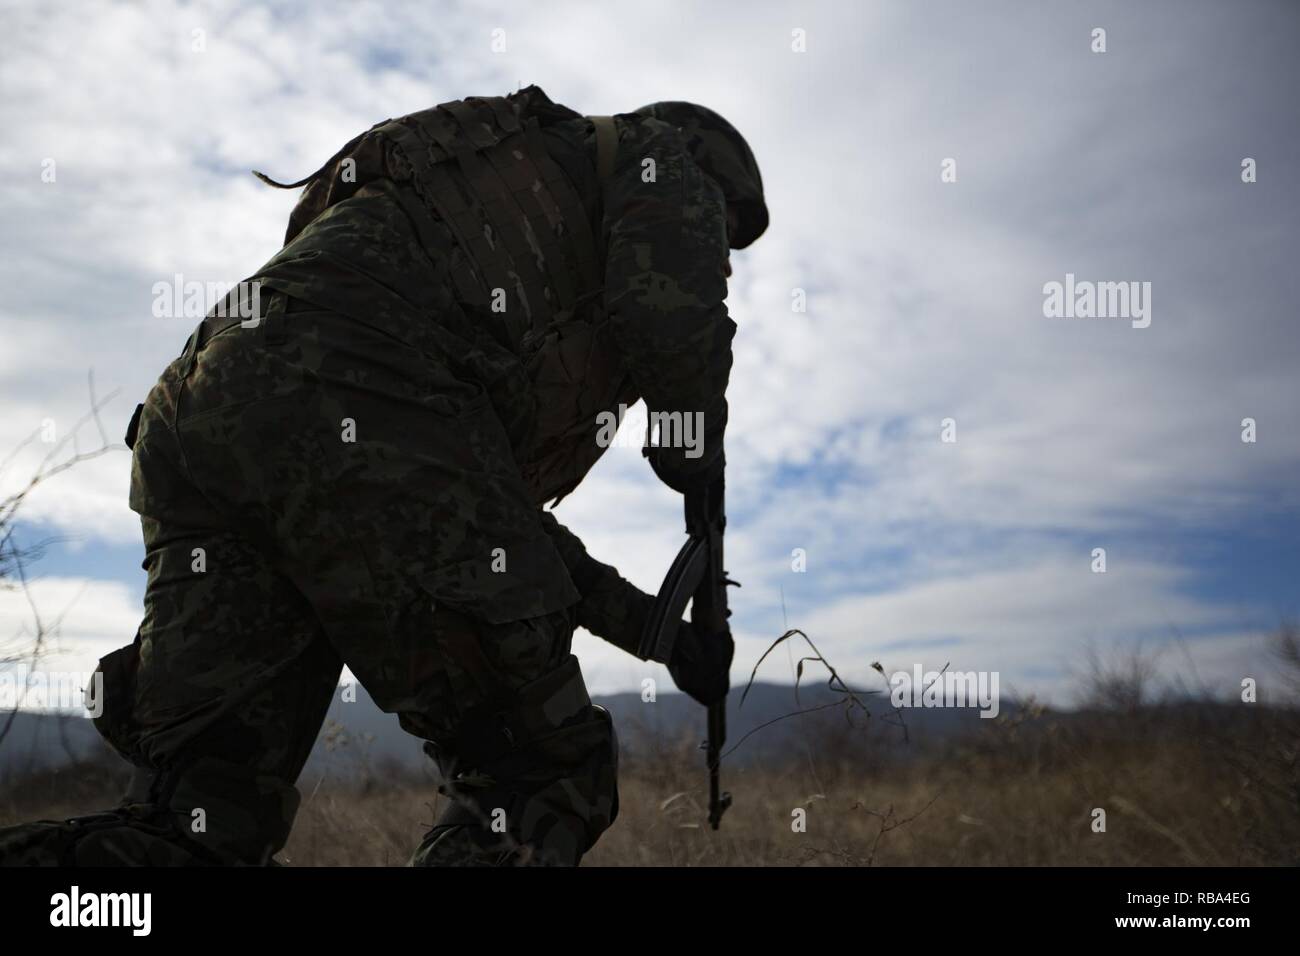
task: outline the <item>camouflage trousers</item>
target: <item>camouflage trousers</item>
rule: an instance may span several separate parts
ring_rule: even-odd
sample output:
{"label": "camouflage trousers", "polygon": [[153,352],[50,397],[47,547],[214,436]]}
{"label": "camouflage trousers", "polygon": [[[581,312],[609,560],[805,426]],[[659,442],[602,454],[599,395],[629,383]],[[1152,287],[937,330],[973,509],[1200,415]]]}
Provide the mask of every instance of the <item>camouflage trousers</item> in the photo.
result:
{"label": "camouflage trousers", "polygon": [[0,863],[264,864],[285,844],[297,804],[296,782],[346,665],[384,711],[421,739],[442,769],[451,807],[414,853],[413,864],[575,864],[617,814],[616,743],[607,713],[591,704],[570,646],[577,593],[519,475],[505,431],[484,388],[395,329],[362,323],[275,293],[257,321],[207,318],[146,398],[134,429],[131,507],[142,516],[148,576],[144,618],[134,643],[103,659],[105,709],[97,724],[109,741],[140,770],[120,808],[88,818],[0,829]]}

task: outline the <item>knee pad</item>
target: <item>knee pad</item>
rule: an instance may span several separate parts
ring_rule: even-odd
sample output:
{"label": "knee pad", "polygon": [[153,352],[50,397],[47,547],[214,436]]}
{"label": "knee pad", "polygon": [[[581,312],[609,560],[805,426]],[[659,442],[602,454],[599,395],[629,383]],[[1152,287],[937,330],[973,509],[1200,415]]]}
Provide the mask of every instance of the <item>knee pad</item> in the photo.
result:
{"label": "knee pad", "polygon": [[437,761],[445,781],[441,789],[453,802],[412,858],[415,865],[442,865],[454,861],[459,853],[499,863],[574,865],[617,816],[617,742],[609,712],[591,703],[575,658],[571,656],[558,669],[521,689],[507,708],[493,708],[467,714],[454,741],[426,744],[426,750]]}

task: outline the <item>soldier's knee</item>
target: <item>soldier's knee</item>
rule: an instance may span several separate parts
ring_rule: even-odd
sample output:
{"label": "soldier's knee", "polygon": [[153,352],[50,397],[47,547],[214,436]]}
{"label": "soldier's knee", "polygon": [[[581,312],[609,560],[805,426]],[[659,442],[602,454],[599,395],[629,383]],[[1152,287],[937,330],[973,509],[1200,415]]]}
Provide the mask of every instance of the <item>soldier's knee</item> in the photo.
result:
{"label": "soldier's knee", "polygon": [[137,772],[125,802],[130,807],[140,806],[167,820],[187,845],[198,847],[198,852],[220,863],[266,866],[287,841],[299,803],[298,791],[290,784],[252,768],[205,755],[177,771]]}
{"label": "soldier's knee", "polygon": [[442,790],[452,803],[411,859],[414,865],[445,865],[472,860],[481,864],[575,865],[616,818],[618,807],[617,776],[618,744],[609,713],[590,702],[576,659],[570,656],[561,667],[523,688],[507,709],[481,711],[466,716],[454,740],[428,744],[426,748],[439,764],[445,780]]}
{"label": "soldier's knee", "polygon": [[155,772],[138,770],[121,804],[112,810],[62,821],[46,821],[0,829],[0,865],[63,866],[188,866],[267,865],[287,839],[299,798],[294,787],[225,761],[201,757],[182,771]]}
{"label": "soldier's knee", "polygon": [[149,811],[117,809],[61,821],[43,821],[0,829],[0,866],[65,867],[149,866],[210,866],[239,862],[222,859],[191,842],[169,821]]}
{"label": "soldier's knee", "polygon": [[617,781],[618,745],[611,717],[605,709],[593,704],[584,720],[556,732],[546,744],[546,750],[554,755],[555,765],[565,770],[536,789],[526,790],[513,808],[522,841],[542,865],[576,865],[617,818],[619,803]]}

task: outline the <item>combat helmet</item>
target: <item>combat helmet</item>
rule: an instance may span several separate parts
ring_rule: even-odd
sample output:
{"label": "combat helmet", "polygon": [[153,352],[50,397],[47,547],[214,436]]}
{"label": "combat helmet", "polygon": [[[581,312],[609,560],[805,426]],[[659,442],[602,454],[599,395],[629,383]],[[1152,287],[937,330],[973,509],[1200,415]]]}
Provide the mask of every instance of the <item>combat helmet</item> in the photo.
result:
{"label": "combat helmet", "polygon": [[693,103],[677,101],[664,101],[643,106],[634,112],[639,115],[649,116],[674,125],[681,130],[690,154],[703,171],[722,187],[729,207],[736,210],[739,228],[730,238],[730,247],[738,249],[748,246],[762,234],[768,225],[768,212],[764,199],[761,177],[755,158],[745,139],[726,119],[708,108]]}

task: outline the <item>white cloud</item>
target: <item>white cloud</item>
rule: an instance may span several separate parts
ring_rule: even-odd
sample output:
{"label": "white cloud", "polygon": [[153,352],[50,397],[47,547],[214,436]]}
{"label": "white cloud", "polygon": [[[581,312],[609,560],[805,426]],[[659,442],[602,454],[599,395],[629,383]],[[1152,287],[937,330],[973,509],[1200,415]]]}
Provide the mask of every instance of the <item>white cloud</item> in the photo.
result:
{"label": "white cloud", "polygon": [[37,631],[37,620],[32,606],[47,634],[39,664],[42,670],[85,673],[92,671],[103,655],[132,641],[142,615],[136,591],[119,582],[69,577],[48,577],[31,580],[26,592],[18,588],[0,590],[0,642],[8,653],[18,651],[25,661]]}
{"label": "white cloud", "polygon": [[[1294,145],[1293,70],[1270,11],[1239,19],[1226,10],[1185,19],[1170,6],[1108,9],[1113,55],[1087,54],[1088,19],[1076,10],[891,4],[748,4],[743,17],[724,5],[479,5],[438,10],[347,3],[273,13],[248,5],[156,3],[68,10],[32,4],[11,13],[0,121],[25,133],[0,143],[0,207],[11,225],[0,238],[6,344],[0,351],[0,447],[12,447],[47,417],[69,423],[85,410],[84,372],[123,395],[104,415],[112,439],[188,334],[192,322],[149,317],[149,287],[173,276],[234,282],[276,251],[294,194],[262,188],[244,171],[255,166],[278,178],[301,176],[371,123],[470,93],[498,93],[535,80],[557,100],[595,114],[678,97],[710,104],[747,133],[762,165],[772,211],[771,234],[736,259],[730,307],[740,326],[731,391],[729,550],[738,622],[774,636],[791,547],[808,548],[811,570],[786,594],[835,646],[856,654],[855,620],[898,637],[973,619],[979,650],[1036,669],[1074,645],[1085,615],[1061,568],[1060,536],[1236,526],[1266,507],[1295,510],[1298,461],[1294,245],[1295,186],[1280,170]],[[681,539],[680,507],[632,451],[617,449],[563,507],[559,516],[640,587],[653,590]],[[111,542],[136,540],[139,526],[124,504],[129,461],[118,454],[70,471],[32,498],[27,516]],[[1043,319],[1041,285],[1064,275],[1154,282],[1153,325]],[[1203,622],[1215,609],[1182,593],[1177,562],[1143,555],[1143,569],[1113,596],[1113,633]],[[639,667],[594,644],[583,651],[592,668],[625,680]],[[1249,188],[1236,181],[1237,161],[1260,153],[1267,179]],[[939,183],[939,161],[958,159],[958,184]],[[1244,416],[1259,420],[1258,444],[1237,439]],[[937,440],[941,418],[957,419],[957,444]],[[790,52],[790,28],[808,30],[808,53]],[[42,158],[58,160],[58,184],[40,183]],[[791,314],[791,288],[807,289],[809,312]],[[491,53],[491,30],[506,29],[507,52]],[[1205,57],[1257,71],[1204,70]],[[2,480],[18,481],[33,461],[22,457]],[[190,51],[193,28],[206,30],[206,52]]]}

